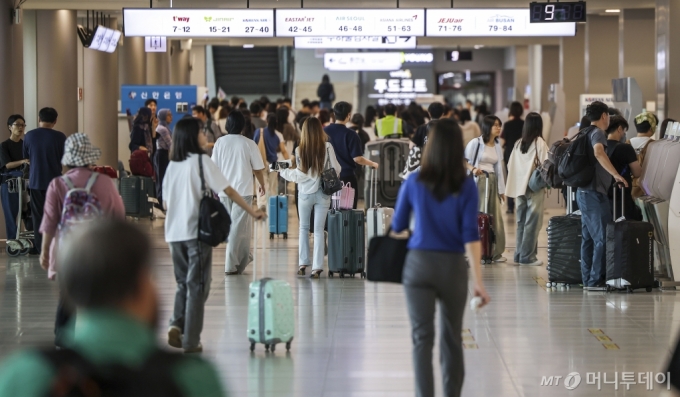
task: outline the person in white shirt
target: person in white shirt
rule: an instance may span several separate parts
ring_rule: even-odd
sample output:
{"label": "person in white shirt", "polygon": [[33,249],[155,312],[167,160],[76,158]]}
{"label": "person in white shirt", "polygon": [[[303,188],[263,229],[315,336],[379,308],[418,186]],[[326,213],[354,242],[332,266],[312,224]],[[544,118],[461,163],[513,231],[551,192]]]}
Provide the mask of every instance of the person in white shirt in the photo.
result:
{"label": "person in white shirt", "polygon": [[[321,122],[318,118],[310,117],[303,124],[300,143],[293,156],[291,168],[280,170],[280,174],[285,180],[298,183],[299,193],[299,201],[298,205],[300,222],[299,227],[299,268],[298,275],[304,275],[307,267],[313,264],[312,278],[319,278],[323,271],[324,257],[324,226],[331,200],[331,196],[324,194],[320,187],[321,173],[332,167],[340,175],[341,167],[336,157],[333,147],[328,141],[328,137],[324,131]],[[309,239],[310,221],[312,209],[314,209],[314,239],[313,262],[309,257]]]}
{"label": "person in white shirt", "polygon": [[467,147],[470,142],[481,135],[480,125],[477,122],[473,121],[470,113],[466,108],[460,112],[460,123],[461,129],[463,133],[463,145]]}
{"label": "person in white shirt", "polygon": [[177,286],[173,313],[168,332],[168,342],[171,346],[184,349],[185,353],[194,353],[202,351],[200,336],[203,325],[204,305],[210,289],[212,262],[212,247],[199,241],[198,234],[199,204],[203,197],[201,169],[206,188],[212,191],[222,192],[249,214],[257,219],[265,219],[266,215],[248,205],[222,174],[220,170],[205,153],[202,148],[207,145],[207,138],[202,132],[202,122],[195,118],[187,118],[179,121],[175,126],[169,165],[163,181],[164,200],[167,210],[165,225],[165,241],[169,243]]}
{"label": "person in white shirt", "polygon": [[[242,196],[246,203],[251,206],[254,198],[253,194],[254,188],[253,175],[254,173],[259,183],[259,196],[265,196],[264,171],[265,166],[258,147],[253,140],[242,135],[245,125],[245,117],[240,111],[234,110],[227,116],[226,127],[229,134],[217,140],[211,158],[217,165],[226,179],[230,181],[232,186],[237,193]],[[225,271],[226,275],[242,274],[246,267],[251,262],[250,243],[252,232],[252,222],[247,212],[223,192],[219,192],[220,199],[227,209],[232,221],[226,250]]]}
{"label": "person in white shirt", "polygon": [[[485,116],[482,122],[481,136],[470,141],[467,145],[465,151],[466,166],[470,173],[474,175],[477,180],[479,196],[479,211],[484,211],[486,199],[488,202],[488,213],[493,216],[493,225],[496,241],[493,258],[494,262],[504,262],[508,260],[502,255],[505,250],[505,241],[504,224],[501,212],[501,202],[505,200],[505,171],[503,163],[503,150],[499,141],[502,124],[496,116]],[[489,197],[486,196],[485,190],[487,177],[489,184]]]}
{"label": "person in white shirt", "polygon": [[542,137],[543,122],[542,118],[538,113],[532,112],[527,115],[524,125],[521,139],[516,142],[508,163],[508,173],[506,191],[506,196],[516,198],[517,229],[514,262],[521,265],[534,266],[541,266],[544,262],[537,260],[537,244],[539,233],[543,224],[544,188],[534,192],[529,186],[529,181],[534,170],[548,158],[549,147]]}

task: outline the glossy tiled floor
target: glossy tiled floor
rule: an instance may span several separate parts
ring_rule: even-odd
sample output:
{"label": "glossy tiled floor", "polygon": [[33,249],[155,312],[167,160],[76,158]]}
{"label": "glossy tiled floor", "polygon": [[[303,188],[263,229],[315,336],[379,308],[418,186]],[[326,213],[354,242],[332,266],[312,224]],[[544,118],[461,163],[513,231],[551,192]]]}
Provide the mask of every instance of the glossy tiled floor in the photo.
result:
{"label": "glossy tiled floor", "polygon": [[[482,275],[494,302],[477,314],[466,310],[464,331],[466,370],[464,396],[657,396],[664,387],[654,383],[654,391],[647,391],[647,385],[620,386],[616,392],[613,384],[587,385],[587,372],[607,373],[607,381],[626,372],[644,372],[659,372],[666,361],[680,322],[679,296],[673,291],[629,294],[585,292],[578,288],[567,290],[545,290],[546,268],[521,268],[506,264],[485,267]],[[207,302],[205,326],[202,338],[206,351],[203,355],[217,364],[232,396],[406,397],[414,395],[409,324],[402,289],[396,285],[377,285],[358,279],[330,279],[312,280],[295,276],[297,252],[297,220],[291,210],[291,239],[266,240],[268,259],[263,271],[269,276],[285,279],[292,284],[296,306],[296,337],[289,355],[282,349],[267,355],[261,345],[251,355],[245,333],[247,312],[247,287],[252,278],[252,267],[242,276],[223,277],[224,248],[215,249],[211,296]],[[17,259],[0,256],[0,330],[0,359],[20,347],[50,343],[57,295],[55,285],[47,280],[35,257]],[[161,293],[163,325],[169,319],[174,290],[174,280],[169,252],[163,240],[163,222],[139,222],[155,238],[156,274]],[[577,371],[582,378],[581,385],[571,392],[563,386],[541,386],[542,376],[565,376]],[[509,245],[514,245],[513,216],[506,218]],[[539,243],[541,259],[546,260],[546,237],[544,232]],[[163,341],[164,329],[159,329],[159,340]],[[512,247],[505,256],[512,259]],[[558,214],[554,209],[548,215]]]}

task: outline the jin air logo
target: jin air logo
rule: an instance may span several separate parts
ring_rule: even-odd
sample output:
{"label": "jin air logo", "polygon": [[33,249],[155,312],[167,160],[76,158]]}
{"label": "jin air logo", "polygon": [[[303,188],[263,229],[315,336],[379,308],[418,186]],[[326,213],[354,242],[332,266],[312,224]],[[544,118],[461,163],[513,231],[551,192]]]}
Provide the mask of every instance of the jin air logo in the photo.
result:
{"label": "jin air logo", "polygon": [[210,22],[212,21],[212,17],[208,16],[205,16],[204,18],[206,22]]}

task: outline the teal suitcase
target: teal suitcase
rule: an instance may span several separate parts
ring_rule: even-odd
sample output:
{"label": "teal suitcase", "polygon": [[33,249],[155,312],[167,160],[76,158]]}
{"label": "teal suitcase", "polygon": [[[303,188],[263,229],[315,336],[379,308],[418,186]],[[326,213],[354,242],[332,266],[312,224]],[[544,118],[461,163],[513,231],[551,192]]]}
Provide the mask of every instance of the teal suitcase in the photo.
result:
{"label": "teal suitcase", "polygon": [[[247,333],[250,344],[250,350],[254,351],[256,344],[261,343],[265,345],[265,349],[274,352],[277,344],[286,343],[286,348],[289,352],[294,335],[294,310],[292,290],[290,285],[286,281],[267,278],[252,281],[249,290],[248,325]],[[257,252],[257,243],[255,244],[253,259],[253,278],[256,278],[258,257]],[[266,231],[264,222],[262,222],[262,260],[266,259],[264,244]],[[255,231],[257,237],[257,225],[261,222],[256,222]]]}
{"label": "teal suitcase", "polygon": [[365,278],[365,216],[363,210],[343,210],[331,209],[328,214],[328,257],[329,277],[333,278],[336,273],[341,278],[348,276],[353,278],[356,274],[360,274],[361,278]]}

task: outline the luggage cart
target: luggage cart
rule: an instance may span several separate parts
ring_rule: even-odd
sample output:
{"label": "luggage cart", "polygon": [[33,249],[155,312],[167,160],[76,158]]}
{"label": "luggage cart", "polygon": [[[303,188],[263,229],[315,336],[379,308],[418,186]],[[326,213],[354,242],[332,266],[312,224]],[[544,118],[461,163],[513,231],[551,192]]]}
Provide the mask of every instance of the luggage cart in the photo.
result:
{"label": "luggage cart", "polygon": [[24,198],[24,194],[27,190],[28,180],[23,177],[25,176],[15,176],[7,179],[8,189],[10,193],[17,193],[19,198],[18,213],[16,216],[17,232],[15,238],[11,238],[11,236],[7,236],[6,251],[8,255],[14,257],[27,255],[33,247],[34,232],[26,230],[22,231]]}

